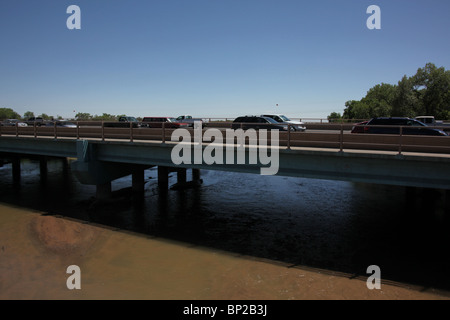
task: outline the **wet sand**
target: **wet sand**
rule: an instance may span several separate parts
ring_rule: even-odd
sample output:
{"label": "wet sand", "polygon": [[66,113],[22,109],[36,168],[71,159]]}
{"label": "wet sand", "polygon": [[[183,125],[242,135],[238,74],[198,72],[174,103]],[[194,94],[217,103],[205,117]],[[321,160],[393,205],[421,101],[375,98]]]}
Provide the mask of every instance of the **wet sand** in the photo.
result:
{"label": "wet sand", "polygon": [[[382,281],[381,290],[369,290],[366,285],[366,278],[353,278],[349,275],[298,266],[292,267],[288,265],[189,245],[182,243],[104,227],[62,217],[46,215],[42,212],[35,212],[0,204],[0,299],[7,300],[29,299],[33,300],[76,299],[95,300],[99,299],[118,300],[140,299],[151,300],[347,300],[351,299],[388,300],[448,300],[450,296],[445,293],[404,284]],[[69,265],[78,265],[81,270],[81,290],[68,290],[66,283],[69,275],[66,271]]]}

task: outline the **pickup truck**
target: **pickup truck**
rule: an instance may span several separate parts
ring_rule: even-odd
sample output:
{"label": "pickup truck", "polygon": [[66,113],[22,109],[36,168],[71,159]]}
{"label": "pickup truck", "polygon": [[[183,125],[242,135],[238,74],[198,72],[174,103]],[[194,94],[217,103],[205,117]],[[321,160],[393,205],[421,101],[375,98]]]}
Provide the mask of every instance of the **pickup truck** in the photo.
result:
{"label": "pickup truck", "polygon": [[180,115],[182,116],[178,116],[175,120],[178,122],[188,123],[190,127],[192,127],[194,126],[194,122],[202,122],[202,119],[198,118],[193,118],[192,116],[188,115]]}
{"label": "pickup truck", "polygon": [[437,121],[434,116],[419,116],[414,118],[417,120],[427,125],[428,126],[432,126],[441,127],[443,131],[450,131],[450,123],[445,123],[442,121]]}
{"label": "pickup truck", "polygon": [[34,126],[34,125],[38,126],[42,126],[46,124],[46,123],[42,117],[31,117],[26,120],[25,119],[25,123],[29,126]]}
{"label": "pickup truck", "polygon": [[133,128],[137,128],[141,126],[140,125],[138,121],[135,117],[129,116],[120,116],[117,122],[104,122],[104,126],[107,127],[115,127],[130,128],[130,122]]}

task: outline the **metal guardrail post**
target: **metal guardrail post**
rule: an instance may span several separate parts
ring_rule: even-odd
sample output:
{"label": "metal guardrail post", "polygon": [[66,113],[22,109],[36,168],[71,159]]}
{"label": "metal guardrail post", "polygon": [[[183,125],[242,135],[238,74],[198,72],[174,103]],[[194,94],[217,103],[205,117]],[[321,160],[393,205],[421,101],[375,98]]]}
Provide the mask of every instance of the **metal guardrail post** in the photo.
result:
{"label": "metal guardrail post", "polygon": [[20,136],[19,135],[18,130],[18,123],[17,121],[15,125],[16,129],[16,137]]}
{"label": "metal guardrail post", "polygon": [[130,122],[130,142],[133,142],[133,122]]}
{"label": "metal guardrail post", "polygon": [[292,125],[288,124],[288,136],[287,145],[287,149],[290,150],[291,148],[290,142],[292,141],[290,141],[291,137],[291,126]]}
{"label": "metal guardrail post", "polygon": [[165,122],[162,122],[162,143],[164,144],[166,143],[165,134]]}
{"label": "metal guardrail post", "polygon": [[400,126],[400,130],[399,143],[399,150],[398,154],[401,155],[402,153],[402,142],[403,138],[402,140],[403,134],[403,128],[404,127]]}
{"label": "metal guardrail post", "polygon": [[104,126],[104,121],[102,121],[102,125],[101,130],[102,141],[105,141]]}
{"label": "metal guardrail post", "polygon": [[343,132],[344,132],[343,128],[343,124],[341,124],[340,135],[340,152],[343,152],[343,139],[344,141]]}
{"label": "metal guardrail post", "polygon": [[56,121],[54,121],[54,139],[57,139],[57,128]]}
{"label": "metal guardrail post", "polygon": [[34,131],[34,138],[38,138],[37,137],[36,122],[33,123]]}
{"label": "metal guardrail post", "polygon": [[80,137],[79,132],[79,121],[76,122],[77,126],[77,139],[78,141]]}

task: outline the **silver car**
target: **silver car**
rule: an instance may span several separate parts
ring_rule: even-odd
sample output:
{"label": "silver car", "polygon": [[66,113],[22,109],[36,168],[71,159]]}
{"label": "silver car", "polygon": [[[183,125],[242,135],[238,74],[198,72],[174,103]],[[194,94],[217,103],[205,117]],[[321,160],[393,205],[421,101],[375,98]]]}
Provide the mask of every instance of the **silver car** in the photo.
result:
{"label": "silver car", "polygon": [[296,131],[302,131],[302,132],[306,130],[305,124],[303,122],[297,121],[292,120],[285,116],[281,114],[265,114],[260,116],[264,117],[268,117],[273,119],[279,123],[290,125],[293,130]]}

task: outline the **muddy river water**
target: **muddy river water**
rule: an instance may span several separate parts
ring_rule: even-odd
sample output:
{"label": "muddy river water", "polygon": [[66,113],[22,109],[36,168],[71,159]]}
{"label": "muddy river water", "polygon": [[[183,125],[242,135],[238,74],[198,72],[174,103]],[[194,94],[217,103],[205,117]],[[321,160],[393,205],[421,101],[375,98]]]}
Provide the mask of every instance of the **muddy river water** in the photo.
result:
{"label": "muddy river water", "polygon": [[[444,191],[297,178],[264,176],[213,171],[201,171],[202,184],[198,187],[164,192],[157,187],[157,169],[145,170],[145,193],[142,198],[130,194],[131,178],[126,177],[113,182],[114,199],[101,202],[95,201],[95,187],[80,185],[69,169],[65,171],[60,161],[49,161],[47,179],[41,180],[39,173],[39,163],[23,160],[20,186],[13,183],[10,164],[0,168],[0,299],[272,299],[276,300],[317,299],[448,299],[450,290],[450,260],[449,205]],[[371,265],[380,266],[383,287],[379,290],[369,290],[366,285],[367,269]],[[68,265],[78,265],[81,271],[81,290],[69,290],[66,285]],[[170,176],[170,184],[176,183],[176,173]]]}

